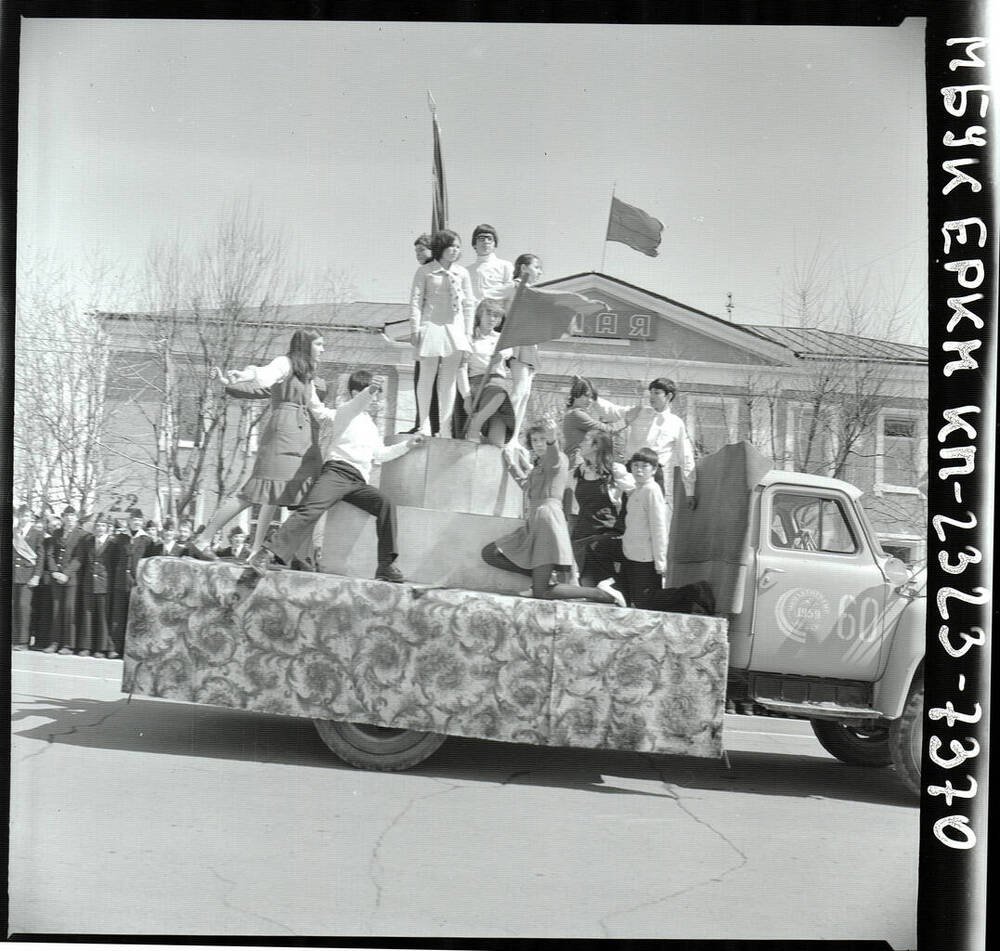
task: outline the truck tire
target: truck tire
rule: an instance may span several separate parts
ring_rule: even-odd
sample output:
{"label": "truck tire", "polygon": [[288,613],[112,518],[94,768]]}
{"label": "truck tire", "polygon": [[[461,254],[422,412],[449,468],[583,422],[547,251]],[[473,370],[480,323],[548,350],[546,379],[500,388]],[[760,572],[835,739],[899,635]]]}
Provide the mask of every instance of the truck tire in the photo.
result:
{"label": "truck tire", "polygon": [[855,727],[829,720],[814,719],[810,721],[816,738],[827,752],[848,765],[875,768],[889,767],[893,762],[889,740],[889,727],[885,722],[872,721],[870,725],[863,728]]}
{"label": "truck tire", "polygon": [[899,779],[908,792],[919,798],[921,785],[922,727],[924,688],[922,675],[918,675],[913,682],[902,715],[890,724],[889,739],[893,765]]}
{"label": "truck tire", "polygon": [[444,735],[428,732],[388,728],[364,724],[329,720],[313,719],[314,726],[325,744],[341,759],[351,765],[363,769],[383,771],[397,771],[407,769],[423,761],[438,749],[446,739]]}

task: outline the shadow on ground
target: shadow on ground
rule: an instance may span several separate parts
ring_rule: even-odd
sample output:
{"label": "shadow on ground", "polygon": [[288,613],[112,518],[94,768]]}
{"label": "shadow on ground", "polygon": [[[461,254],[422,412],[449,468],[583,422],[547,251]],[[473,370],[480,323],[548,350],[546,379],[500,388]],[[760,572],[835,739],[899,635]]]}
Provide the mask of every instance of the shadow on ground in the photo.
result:
{"label": "shadow on ground", "polygon": [[[545,786],[617,794],[671,798],[680,790],[725,790],[736,794],[824,798],[903,806],[916,806],[896,782],[891,770],[850,767],[828,756],[733,750],[729,754],[729,763],[685,757],[614,751],[543,747],[452,737],[428,760],[410,770],[409,774],[472,783]],[[158,754],[276,763],[305,767],[351,769],[326,748],[309,720],[190,704],[141,699],[106,701],[36,696],[22,698],[14,713],[14,736],[51,743]],[[655,791],[630,788],[623,783],[652,781],[665,783]]]}

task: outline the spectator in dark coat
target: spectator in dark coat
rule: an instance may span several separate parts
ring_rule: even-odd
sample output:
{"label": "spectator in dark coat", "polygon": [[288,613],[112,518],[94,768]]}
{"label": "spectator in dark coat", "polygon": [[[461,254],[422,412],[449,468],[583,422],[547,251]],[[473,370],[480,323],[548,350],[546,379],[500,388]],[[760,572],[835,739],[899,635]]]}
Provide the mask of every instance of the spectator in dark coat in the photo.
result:
{"label": "spectator in dark coat", "polygon": [[77,629],[80,574],[85,555],[84,551],[87,532],[79,526],[77,512],[72,506],[67,506],[62,513],[62,530],[53,536],[47,552],[47,565],[51,581],[52,619],[51,623],[52,639],[49,646],[58,649],[59,654],[72,654],[77,648]]}
{"label": "spectator in dark coat", "polygon": [[109,635],[116,655],[123,653],[125,631],[131,585],[130,555],[131,535],[127,522],[120,520],[116,524],[114,533],[109,541],[111,549],[106,562],[109,579],[108,618]]}
{"label": "spectator in dark coat", "polygon": [[150,545],[146,550],[144,557],[166,556],[181,557],[187,552],[186,546],[178,539],[178,533],[169,519],[164,524],[161,530],[161,540]]}
{"label": "spectator in dark coat", "polygon": [[35,517],[27,505],[21,505],[16,509],[13,536],[12,619],[11,637],[13,650],[23,650],[29,647],[31,636],[32,599],[43,568],[42,544],[44,532],[34,526]]}
{"label": "spectator in dark coat", "polygon": [[244,529],[239,526],[234,526],[228,533],[229,541],[229,545],[218,552],[219,558],[234,560],[239,562],[246,561],[249,555],[249,547],[246,543],[247,535]]}
{"label": "spectator in dark coat", "polygon": [[82,647],[78,652],[79,656],[109,657],[113,659],[119,656],[110,637],[109,626],[109,595],[111,588],[111,578],[114,572],[116,552],[110,521],[105,515],[97,515],[94,525],[94,534],[89,535],[86,542],[83,575],[83,630]]}
{"label": "spectator in dark coat", "polygon": [[52,583],[50,565],[50,552],[54,545],[61,544],[62,522],[59,516],[50,511],[45,517],[45,524],[42,542],[42,570],[33,600],[32,623],[34,630],[34,648],[47,653],[55,653],[59,647],[53,625]]}

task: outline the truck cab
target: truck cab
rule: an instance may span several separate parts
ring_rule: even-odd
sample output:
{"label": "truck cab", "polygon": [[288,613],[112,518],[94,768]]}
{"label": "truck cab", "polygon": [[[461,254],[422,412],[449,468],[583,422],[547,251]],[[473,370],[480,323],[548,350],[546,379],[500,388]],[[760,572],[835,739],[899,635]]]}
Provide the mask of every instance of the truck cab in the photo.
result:
{"label": "truck cab", "polygon": [[[702,518],[680,512],[670,557],[683,582],[701,577],[712,582],[719,611],[729,619],[730,667],[727,695],[734,708],[810,719],[819,741],[835,756],[854,765],[885,766],[895,763],[904,783],[915,791],[919,769],[919,715],[911,722],[921,696],[926,607],[924,582],[881,548],[861,504],[862,490],[834,478],[773,469],[748,444],[734,444],[699,462],[697,507],[709,506]],[[742,483],[746,490],[744,510],[736,511],[733,490]],[[905,733],[906,749],[893,754],[893,731]],[[746,531],[741,541],[734,536],[740,527]]]}

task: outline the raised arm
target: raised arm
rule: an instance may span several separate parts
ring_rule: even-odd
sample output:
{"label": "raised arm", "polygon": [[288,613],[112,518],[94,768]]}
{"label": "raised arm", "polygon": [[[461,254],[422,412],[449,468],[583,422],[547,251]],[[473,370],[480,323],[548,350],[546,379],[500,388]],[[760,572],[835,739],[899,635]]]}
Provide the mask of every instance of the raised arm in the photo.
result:
{"label": "raised arm", "polygon": [[269,388],[275,384],[288,378],[291,372],[291,363],[287,355],[280,355],[264,366],[249,365],[242,370],[230,371],[226,380],[228,384],[250,383],[260,387]]}
{"label": "raised arm", "polygon": [[417,446],[422,444],[426,439],[425,435],[417,433],[404,441],[390,446],[383,444],[376,448],[373,457],[373,462],[377,464],[381,464],[401,456]]}
{"label": "raised arm", "polygon": [[606,423],[611,424],[611,431],[619,431],[625,428],[633,422],[642,410],[642,405],[627,407],[612,403],[603,397],[600,397],[594,402],[601,420]]}

